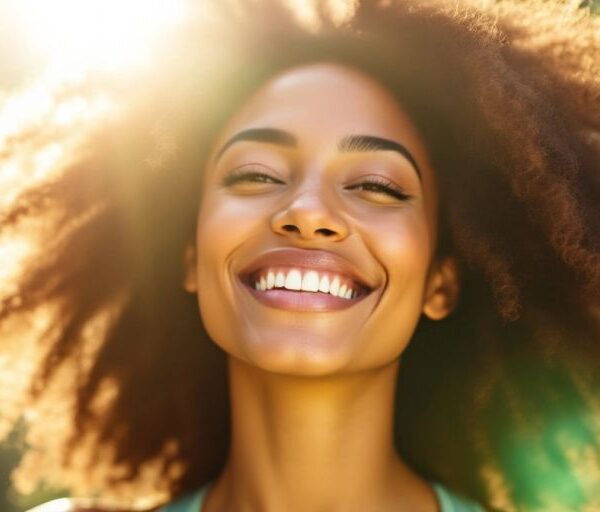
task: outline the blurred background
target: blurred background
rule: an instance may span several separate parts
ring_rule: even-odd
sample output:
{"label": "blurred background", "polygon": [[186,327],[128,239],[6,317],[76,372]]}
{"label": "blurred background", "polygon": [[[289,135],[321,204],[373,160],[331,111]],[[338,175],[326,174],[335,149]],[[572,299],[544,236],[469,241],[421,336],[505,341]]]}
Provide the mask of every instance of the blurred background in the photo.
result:
{"label": "blurred background", "polygon": [[[0,0],[0,143],[3,135],[3,122],[17,122],[20,116],[27,116],[27,107],[36,96],[26,98],[20,103],[12,104],[10,99],[35,82],[72,74],[76,76],[91,71],[122,73],[150,64],[151,56],[171,30],[202,9],[203,0]],[[20,458],[19,447],[23,436],[22,428],[18,426],[0,446],[0,512],[21,512],[43,501],[66,495],[65,490],[40,488],[28,496],[19,495],[10,487],[10,474]],[[12,258],[5,248],[0,247],[0,281]],[[600,13],[600,0],[585,0],[578,3],[581,8],[588,8],[596,13]],[[287,0],[301,11],[306,7],[306,0]],[[343,9],[348,0],[335,0],[331,2]],[[0,188],[4,181],[7,170],[0,169]]]}
{"label": "blurred background", "polygon": [[[88,73],[126,74],[151,63],[152,57],[174,30],[205,3],[201,0],[0,0],[0,149],[3,144],[3,138],[21,123],[26,124],[50,100],[43,94],[44,84],[83,77]],[[18,426],[0,445],[0,512],[21,512],[48,500],[68,495],[65,490],[41,488],[26,496],[18,494],[10,485],[10,475],[20,459],[24,427]],[[16,245],[0,244],[0,287],[13,269],[22,252]],[[13,176],[12,169],[4,167],[0,169],[0,205],[5,201],[13,184],[26,179],[26,176]],[[89,105],[73,105],[72,112],[64,112],[66,124],[72,119],[86,114],[79,110],[91,109]],[[10,379],[1,378],[0,396],[10,396]],[[0,420],[3,411],[0,401]]]}

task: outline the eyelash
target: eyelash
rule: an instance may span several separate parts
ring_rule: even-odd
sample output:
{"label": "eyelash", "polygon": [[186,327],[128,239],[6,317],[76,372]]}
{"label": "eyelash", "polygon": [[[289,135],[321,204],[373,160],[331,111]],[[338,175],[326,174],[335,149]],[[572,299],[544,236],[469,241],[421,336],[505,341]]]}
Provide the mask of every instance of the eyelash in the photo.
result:
{"label": "eyelash", "polygon": [[263,177],[268,179],[276,183],[283,184],[283,182],[264,173],[252,171],[248,172],[234,170],[228,175],[224,177],[222,181],[222,185],[227,187],[232,185],[240,181],[264,182],[264,180],[250,179],[251,178]]}
{"label": "eyelash", "polygon": [[[412,196],[406,194],[399,188],[393,185],[387,180],[383,178],[378,178],[364,181],[347,188],[351,190],[362,186],[364,190],[368,190],[378,192],[382,192],[397,199],[404,201],[411,199]],[[255,179],[258,178],[264,178],[278,184],[283,184],[283,182],[264,173],[252,171],[246,172],[233,171],[222,180],[222,185],[228,187],[240,181],[263,182],[267,182],[263,179]]]}
{"label": "eyelash", "polygon": [[348,187],[350,190],[359,187],[363,187],[363,190],[368,190],[385,193],[397,199],[404,201],[411,199],[412,196],[405,193],[399,188],[383,178],[376,179],[370,179]]}

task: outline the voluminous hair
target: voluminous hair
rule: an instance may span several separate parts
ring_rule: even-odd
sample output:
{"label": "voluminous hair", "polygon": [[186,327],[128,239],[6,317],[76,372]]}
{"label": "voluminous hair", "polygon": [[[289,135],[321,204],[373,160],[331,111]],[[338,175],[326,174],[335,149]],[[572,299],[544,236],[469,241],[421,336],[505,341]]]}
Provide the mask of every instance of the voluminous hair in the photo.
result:
{"label": "voluminous hair", "polygon": [[[21,419],[26,426],[25,454],[13,478],[20,492],[27,492],[41,481],[79,493],[112,496],[131,503],[155,504],[188,491],[214,478],[224,465],[229,441],[229,409],[225,354],[207,338],[194,296],[183,291],[183,247],[194,234],[204,161],[222,124],[261,83],[282,70],[305,63],[326,61],[346,64],[372,75],[392,92],[423,135],[441,191],[439,258],[452,253],[459,263],[462,285],[461,302],[449,318],[435,323],[423,317],[402,359],[397,391],[397,448],[406,461],[424,476],[441,482],[498,510],[522,510],[565,498],[566,508],[600,499],[582,461],[599,469],[597,377],[594,366],[599,354],[600,278],[600,19],[571,2],[515,1],[443,2],[361,1],[338,12],[321,1],[305,17],[275,0],[211,2],[172,37],[164,52],[156,55],[152,69],[119,77],[93,75],[84,80],[35,86],[3,101],[5,117],[17,103],[41,97],[38,108],[0,138],[0,166],[18,171],[0,202],[0,236],[34,243],[0,288],[0,433],[5,436]],[[578,491],[561,498],[547,481],[558,477]]]}

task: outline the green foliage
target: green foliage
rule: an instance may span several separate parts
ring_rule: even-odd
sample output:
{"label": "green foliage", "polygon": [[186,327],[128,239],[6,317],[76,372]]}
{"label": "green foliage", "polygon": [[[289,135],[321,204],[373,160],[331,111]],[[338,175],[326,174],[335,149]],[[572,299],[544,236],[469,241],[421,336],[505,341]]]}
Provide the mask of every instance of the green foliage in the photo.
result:
{"label": "green foliage", "polygon": [[12,498],[9,478],[12,470],[16,465],[19,459],[19,451],[13,440],[10,440],[0,445],[0,510],[8,512],[20,512],[23,510],[17,508]]}
{"label": "green foliage", "polygon": [[583,0],[580,5],[581,7],[586,8],[590,8],[591,11],[597,14],[600,14],[600,0]]}
{"label": "green foliage", "polygon": [[23,430],[22,426],[18,426],[4,442],[0,444],[0,511],[5,512],[22,512],[42,503],[58,498],[68,496],[67,492],[63,490],[52,489],[41,486],[32,493],[28,495],[22,495],[17,493],[15,489],[11,486],[10,475],[19,462],[22,450],[23,438]]}

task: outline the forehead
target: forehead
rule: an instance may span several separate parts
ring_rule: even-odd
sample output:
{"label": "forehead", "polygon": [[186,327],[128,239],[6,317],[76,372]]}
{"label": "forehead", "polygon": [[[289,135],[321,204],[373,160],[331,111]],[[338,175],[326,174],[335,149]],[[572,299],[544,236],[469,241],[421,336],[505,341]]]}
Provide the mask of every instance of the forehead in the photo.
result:
{"label": "forehead", "polygon": [[297,67],[281,72],[261,86],[230,121],[226,127],[224,137],[238,130],[253,127],[274,127],[286,129],[297,135],[301,143],[314,147],[330,143],[335,139],[350,134],[363,134],[400,139],[402,143],[411,145],[415,150],[422,149],[422,141],[407,115],[389,91],[375,80],[361,71],[334,63],[319,63]]}

